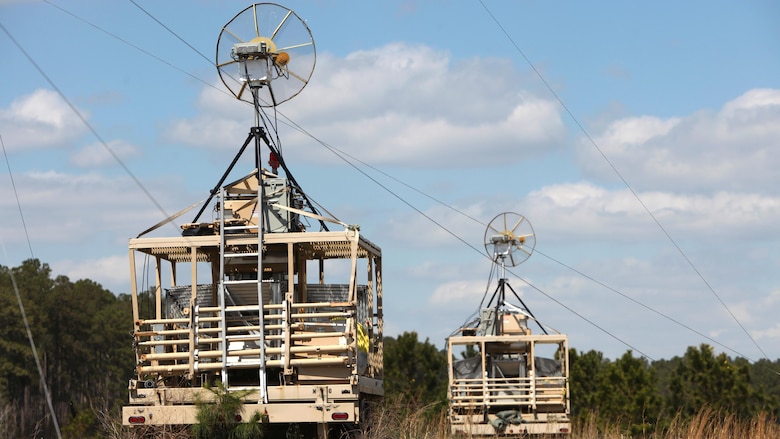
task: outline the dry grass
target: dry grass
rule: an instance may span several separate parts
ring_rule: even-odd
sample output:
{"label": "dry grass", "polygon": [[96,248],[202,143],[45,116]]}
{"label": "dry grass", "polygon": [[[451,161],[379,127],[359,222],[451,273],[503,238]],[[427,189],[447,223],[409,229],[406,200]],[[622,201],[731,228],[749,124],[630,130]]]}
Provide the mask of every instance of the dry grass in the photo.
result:
{"label": "dry grass", "polygon": [[[762,439],[780,439],[780,425],[777,419],[767,415],[760,415],[744,421],[731,414],[724,414],[708,409],[703,409],[693,419],[685,420],[679,415],[667,423],[668,427],[660,431],[634,437],[644,439],[728,439],[739,438]],[[434,407],[394,404],[374,411],[373,421],[370,427],[363,432],[361,439],[448,439],[452,438],[446,416]],[[597,426],[594,415],[586,421],[573,425],[573,430],[567,439],[626,439],[630,437],[621,432],[618,423],[605,428]],[[145,436],[143,431],[135,430],[135,435],[125,429],[121,432],[104,421],[103,426],[107,437],[118,439],[152,437]],[[171,429],[157,429],[153,436],[175,439],[187,437],[187,432],[172,427]],[[468,436],[460,436],[459,439],[476,439]]]}
{"label": "dry grass", "polygon": [[736,438],[769,439],[780,438],[780,425],[777,420],[765,414],[759,415],[747,421],[740,420],[734,414],[724,414],[705,408],[695,417],[686,423],[678,417],[673,420],[670,427],[665,435],[656,437],[667,439],[686,439],[690,438],[705,439],[729,439]]}
{"label": "dry grass", "polygon": [[17,421],[18,415],[16,406],[9,404],[2,404],[0,407],[0,438],[9,438],[16,437],[20,434],[17,430]]}
{"label": "dry grass", "polygon": [[435,410],[433,406],[418,406],[400,403],[394,403],[374,411],[369,427],[363,433],[363,439],[437,439],[449,437],[449,426],[446,418],[441,410]]}
{"label": "dry grass", "polygon": [[[679,414],[669,422],[668,427],[662,430],[636,437],[647,439],[732,439],[736,438],[757,439],[775,439],[780,438],[780,425],[777,420],[770,416],[762,414],[748,420],[741,420],[733,414],[723,414],[705,407],[692,419],[686,420]],[[570,439],[623,439],[628,437],[617,426],[599,429],[591,417],[588,421],[574,426]]]}
{"label": "dry grass", "polygon": [[[780,425],[776,419],[764,414],[745,421],[741,420],[732,414],[722,414],[705,408],[695,417],[686,421],[679,414],[668,423],[669,427],[659,431],[635,437],[645,439],[732,439],[736,438],[763,439],[780,439]],[[452,439],[446,418],[443,414],[433,415],[429,407],[413,408],[407,407],[387,407],[378,414],[370,430],[364,433],[363,439]],[[584,422],[574,425],[572,433],[567,439],[625,439],[631,437],[622,432],[618,424],[600,428],[596,425],[595,416]],[[474,439],[464,435],[461,439]]]}

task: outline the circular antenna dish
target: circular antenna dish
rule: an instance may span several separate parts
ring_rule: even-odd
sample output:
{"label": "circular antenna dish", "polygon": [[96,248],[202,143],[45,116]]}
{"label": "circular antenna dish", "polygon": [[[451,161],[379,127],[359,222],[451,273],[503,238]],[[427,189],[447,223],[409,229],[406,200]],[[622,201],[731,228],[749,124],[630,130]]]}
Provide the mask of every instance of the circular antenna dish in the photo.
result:
{"label": "circular antenna dish", "polygon": [[527,260],[533,252],[535,245],[535,234],[529,221],[522,215],[511,212],[505,212],[496,216],[487,226],[484,238],[484,244],[488,255],[495,261],[501,260],[502,264],[510,266],[515,266]]}
{"label": "circular antenna dish", "polygon": [[[216,64],[221,80],[233,95],[237,98],[262,107],[273,107],[294,97],[306,86],[313,72],[316,60],[315,45],[310,31],[306,23],[291,10],[275,3],[257,3],[246,8],[224,25],[218,39],[216,55]],[[253,95],[256,91],[257,103]]]}

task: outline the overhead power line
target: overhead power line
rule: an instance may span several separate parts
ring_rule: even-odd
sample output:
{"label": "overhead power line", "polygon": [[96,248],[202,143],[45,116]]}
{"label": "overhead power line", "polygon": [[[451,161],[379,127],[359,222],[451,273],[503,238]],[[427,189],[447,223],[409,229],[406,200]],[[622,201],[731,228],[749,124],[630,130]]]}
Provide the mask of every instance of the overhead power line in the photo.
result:
{"label": "overhead power line", "polygon": [[[10,277],[24,326],[39,375],[41,385],[43,388],[48,409],[52,418],[56,433],[58,438],[62,438],[57,418],[54,410],[50,392],[45,380],[45,375],[39,358],[31,329],[26,314],[24,306],[14,274],[13,269],[9,267],[8,273]],[[26,239],[30,252],[31,257],[34,258],[34,254],[30,238],[24,217],[16,186],[14,182],[13,175],[3,139],[0,133],[0,144],[2,147],[4,156],[11,180],[13,190],[24,229]],[[5,28],[0,22],[0,27],[7,33]],[[6,248],[3,246],[4,254]]]}
{"label": "overhead power line", "polygon": [[[432,200],[441,204],[474,221],[481,222],[460,210],[454,208],[369,164],[356,158],[321,140],[304,129],[281,112],[276,113],[289,121],[288,125],[311,138],[327,149],[333,154],[391,195],[438,227],[452,236],[459,241],[481,254],[480,250],[475,248],[464,239],[456,234],[370,175],[353,162],[357,162],[415,191]],[[486,6],[480,1],[482,5],[547,88],[605,159],[638,201],[675,246],[693,267],[690,261],[637,194],[601,150],[585,129],[529,59],[503,28]],[[515,275],[529,286],[565,308],[590,324],[641,354],[640,350],[632,346],[546,293],[519,276]],[[141,11],[204,59],[211,64],[211,60],[148,11],[139,5],[133,0],[128,0]],[[642,306],[655,312],[700,335],[701,333],[642,303]],[[634,300],[616,290],[610,289],[629,299]],[[700,277],[709,285],[700,273],[696,270]],[[592,277],[585,275],[589,279],[596,281]],[[728,308],[725,303],[721,301],[724,307]],[[578,272],[572,268],[562,264],[564,266]],[[603,286],[602,282],[595,281]],[[717,295],[710,286],[711,291]]]}
{"label": "overhead power line", "polygon": [[[317,138],[279,111],[277,115],[290,122],[285,124],[313,139],[340,159],[413,210],[473,250],[484,256],[484,254],[455,233],[418,208],[355,164],[355,162],[378,173],[474,221],[484,225],[483,222],[441,201],[373,166]],[[581,124],[541,74],[512,39],[485,5],[481,2],[488,13],[564,109],[579,127],[640,203],[670,240],[674,243],[672,238],[644,204],[615,167],[603,153]],[[209,87],[216,89],[213,85],[181,69],[173,64],[86,20],[47,0],[43,1],[55,7],[94,28],[143,53],[203,83]],[[664,314],[634,299],[579,271],[548,256],[544,256],[586,278],[638,304],[699,335],[703,334]],[[526,280],[512,273],[535,290],[539,292],[585,321],[619,341],[630,348],[645,356],[640,350],[632,346],[530,283]],[[209,63],[213,64],[211,60],[174,31],[133,0],[128,0],[146,15]],[[134,178],[139,186],[167,217],[164,211],[144,187]],[[737,354],[738,352],[706,336],[704,337]],[[109,150],[126,171],[132,175],[126,167],[110,149]],[[709,287],[709,285],[700,273],[696,271]],[[692,262],[686,257],[689,264],[693,266]],[[718,297],[714,290],[710,287],[711,291]],[[725,303],[721,301],[722,305],[728,309]],[[72,109],[81,117],[72,105]],[[101,141],[107,149],[107,143]],[[675,245],[682,254],[682,249]],[[223,89],[218,91],[226,93]],[[736,319],[732,312],[732,317]]]}
{"label": "overhead power line", "polygon": [[495,16],[485,4],[483,0],[478,0],[490,17],[534,72],[548,90],[581,131],[588,141],[596,150],[625,186],[685,261],[729,314],[764,357],[768,359],[767,355],[754,338],[747,330],[725,302],[703,275],[663,225],[647,206],[636,191],[632,187],[627,180],[603,151],[581,123],[548,82],[506,30]]}

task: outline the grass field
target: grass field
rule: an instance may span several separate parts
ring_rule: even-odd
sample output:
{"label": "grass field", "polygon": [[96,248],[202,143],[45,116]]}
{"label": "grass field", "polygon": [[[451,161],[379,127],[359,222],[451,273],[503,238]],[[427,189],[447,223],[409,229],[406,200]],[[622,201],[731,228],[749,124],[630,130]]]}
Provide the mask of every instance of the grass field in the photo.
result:
{"label": "grass field", "polygon": [[[632,437],[646,439],[780,439],[780,425],[777,420],[769,416],[762,415],[746,420],[740,420],[735,415],[718,413],[704,408],[691,420],[683,420],[680,416],[667,420],[659,420],[659,424],[668,426],[649,433],[631,436],[621,432],[617,423],[613,426],[599,427],[593,422],[574,423],[571,434],[558,437],[570,439],[626,439]],[[469,435],[454,436],[450,432],[446,417],[440,410],[431,410],[431,406],[411,410],[409,406],[399,407],[385,407],[376,412],[370,428],[364,432],[361,439],[448,439],[456,437],[460,439],[477,439]],[[146,437],[174,439],[182,439],[190,437],[187,429],[180,427],[157,429],[144,435],[138,430],[133,433],[109,421],[103,425],[105,437],[120,439]],[[277,439],[317,439],[288,434]]]}
{"label": "grass field", "polygon": [[[777,420],[769,416],[761,415],[752,419],[742,420],[731,414],[722,414],[703,408],[695,418],[685,421],[680,416],[658,423],[669,426],[660,430],[632,437],[651,439],[780,439],[780,425]],[[411,412],[403,409],[386,409],[378,416],[370,431],[366,432],[363,439],[448,439],[454,437],[450,433],[445,415],[430,416],[425,408]],[[618,425],[599,428],[592,422],[585,422],[581,424],[574,423],[571,434],[563,437],[574,439],[624,439],[630,437],[620,431]]]}

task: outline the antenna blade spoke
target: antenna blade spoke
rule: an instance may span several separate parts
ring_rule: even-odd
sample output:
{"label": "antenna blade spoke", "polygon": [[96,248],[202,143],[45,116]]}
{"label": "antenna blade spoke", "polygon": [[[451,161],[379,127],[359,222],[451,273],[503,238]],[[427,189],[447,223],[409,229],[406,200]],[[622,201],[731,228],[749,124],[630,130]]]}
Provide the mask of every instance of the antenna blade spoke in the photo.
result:
{"label": "antenna blade spoke", "polygon": [[269,92],[272,103],[273,106],[277,106],[277,104],[273,89],[272,84],[269,83],[267,87]]}
{"label": "antenna blade spoke", "polygon": [[232,60],[219,64],[217,64],[217,68],[221,68],[226,66],[237,62],[237,60]]}
{"label": "antenna blade spoke", "polygon": [[490,223],[488,226],[489,228],[498,234],[503,234],[503,231],[498,230],[498,229],[493,226],[493,223]]}
{"label": "antenna blade spoke", "polygon": [[288,69],[285,69],[285,72],[289,74],[291,76],[299,80],[305,84],[306,82],[307,84],[307,80],[302,77],[298,75],[294,72]]}
{"label": "antenna blade spoke", "polygon": [[520,216],[518,220],[514,225],[511,230],[513,231],[516,230],[525,219],[523,216]]}
{"label": "antenna blade spoke", "polygon": [[281,48],[277,48],[277,52],[285,51],[299,48],[303,47],[312,46],[313,42],[310,41],[305,43],[288,46]]}
{"label": "antenna blade spoke", "polygon": [[285,16],[274,31],[270,37],[271,40],[274,40],[275,37],[278,32],[293,12],[289,9],[287,13]]}
{"label": "antenna blade spoke", "polygon": [[236,96],[240,100],[242,96],[244,91],[245,91],[247,84],[247,82],[243,82]]}
{"label": "antenna blade spoke", "polygon": [[225,32],[237,40],[238,42],[242,43],[246,42],[241,38],[240,38],[229,29],[227,27],[223,27],[223,32]]}
{"label": "antenna blade spoke", "polygon": [[256,37],[260,37],[259,29],[259,25],[257,15],[257,4],[252,5],[253,12],[253,16],[255,35]]}

